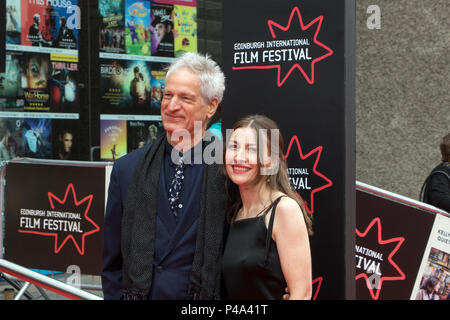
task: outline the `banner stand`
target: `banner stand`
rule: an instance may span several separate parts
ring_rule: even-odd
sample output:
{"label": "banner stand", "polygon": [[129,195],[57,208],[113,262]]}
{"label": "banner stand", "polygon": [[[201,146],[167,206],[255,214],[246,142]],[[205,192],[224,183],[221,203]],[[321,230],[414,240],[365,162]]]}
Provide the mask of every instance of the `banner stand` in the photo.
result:
{"label": "banner stand", "polygon": [[[99,176],[105,178],[99,179],[92,178],[96,185],[97,194],[89,190],[80,188],[76,191],[81,192],[80,198],[89,193],[92,198],[96,202],[95,206],[90,202],[89,207],[86,211],[86,219],[91,205],[93,205],[97,218],[91,217],[100,227],[95,231],[98,232],[95,242],[99,245],[93,249],[97,251],[101,245],[101,241],[98,241],[103,222],[102,221],[106,204],[106,200],[107,188],[109,184],[109,178],[112,167],[112,162],[94,162],[72,161],[46,160],[26,158],[18,158],[10,161],[3,162],[0,173],[0,205],[2,209],[2,213],[0,221],[0,259],[6,259],[11,260],[10,256],[20,256],[20,254],[14,251],[14,245],[12,239],[17,236],[24,236],[18,233],[11,238],[11,226],[8,233],[8,223],[14,222],[14,215],[17,211],[11,212],[11,203],[7,204],[7,197],[17,198],[20,203],[19,206],[22,207],[22,202],[24,207],[30,206],[30,200],[34,195],[24,190],[24,196],[17,195],[17,181],[11,180],[8,185],[7,171],[13,166],[22,165],[29,167],[28,172],[35,172],[39,175],[43,167],[50,172],[63,169],[69,176],[72,170],[74,176],[81,170],[101,170]],[[0,276],[20,293],[15,298],[19,299],[24,296],[31,300],[33,297],[28,291],[30,283],[2,273]],[[55,270],[64,272],[65,270],[59,262],[53,267],[50,261],[48,265],[43,266],[41,260],[41,265],[35,266],[31,260],[29,263],[17,263],[27,268],[42,270]],[[78,250],[76,237],[72,237],[74,244],[71,249],[71,241],[67,241],[67,243],[62,245],[60,251],[54,255],[56,260],[62,255],[61,251],[77,248]],[[22,185],[24,189],[31,188],[27,185],[32,185],[38,180],[35,193],[39,193],[39,189],[42,189],[41,184],[45,179],[37,179],[30,177],[26,184]],[[86,264],[85,256],[81,255],[72,254],[70,258],[76,260],[70,263],[76,266]],[[52,185],[52,179],[68,180],[66,176],[59,174],[49,174],[47,178],[49,185]],[[102,290],[101,286],[90,284],[85,284],[79,283],[80,289],[95,290]],[[74,202],[77,203],[75,191],[77,184],[76,177],[70,177],[68,181],[74,184]],[[58,197],[62,199],[65,189],[54,195],[55,202],[58,206]],[[41,295],[48,301],[49,297],[41,287],[36,286]],[[25,236],[35,237],[39,237],[40,233],[31,234],[31,232]],[[8,196],[8,187],[12,185],[13,192]],[[98,272],[92,273],[81,272],[79,276],[89,274],[99,274]],[[64,197],[70,199],[69,187]],[[93,264],[97,265],[96,271],[101,262],[97,261]],[[49,190],[47,198],[51,199],[51,193]],[[89,215],[94,216],[94,213],[92,209]],[[99,222],[98,218],[100,212],[102,216]],[[85,243],[83,236],[83,254]],[[55,275],[52,271],[50,279]],[[55,247],[58,241],[56,236],[55,243]],[[67,166],[71,170],[64,170]],[[23,244],[22,240],[16,241]],[[48,257],[43,259],[48,262]],[[98,252],[94,255],[98,258]],[[44,193],[46,197],[48,193]],[[62,208],[58,210],[64,211]],[[36,240],[42,241],[40,238]],[[80,203],[84,200],[79,200]],[[51,243],[53,241],[46,241]]]}
{"label": "banner stand", "polygon": [[260,114],[267,116],[277,123],[283,136],[285,148],[283,152],[287,161],[289,178],[292,185],[304,201],[306,209],[314,221],[314,234],[310,239],[313,284],[317,284],[314,297],[321,300],[351,299],[355,297],[354,273],[355,181],[355,45],[356,41],[355,0],[332,1],[326,0],[283,1],[274,6],[273,1],[265,0],[249,1],[223,0],[223,68],[226,78],[226,88],[223,101],[223,125],[224,131],[240,118],[247,115]]}

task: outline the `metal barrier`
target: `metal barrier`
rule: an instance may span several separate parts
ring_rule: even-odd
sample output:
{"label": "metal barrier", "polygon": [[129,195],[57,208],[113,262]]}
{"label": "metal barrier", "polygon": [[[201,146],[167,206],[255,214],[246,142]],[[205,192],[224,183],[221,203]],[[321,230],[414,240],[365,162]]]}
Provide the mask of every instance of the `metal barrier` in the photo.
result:
{"label": "metal barrier", "polygon": [[407,205],[419,208],[435,213],[441,214],[445,216],[450,217],[450,213],[438,208],[420,201],[415,200],[401,195],[390,192],[386,190],[375,187],[358,181],[356,181],[356,188],[362,190],[396,201]]}
{"label": "metal barrier", "polygon": [[26,294],[28,287],[32,284],[39,288],[44,288],[60,295],[73,300],[104,300],[100,297],[92,294],[59,281],[48,277],[3,259],[0,259],[0,272],[13,276],[26,282],[17,295],[16,294],[15,300],[20,300],[23,295]]}
{"label": "metal barrier", "polygon": [[[48,290],[67,298],[77,300],[104,300],[100,297],[82,290],[82,289],[93,290],[101,290],[101,286],[83,284],[78,288],[54,279],[24,267],[3,259],[3,216],[0,216],[0,278],[3,279],[19,292],[15,295],[15,300],[19,300],[23,297],[31,300],[33,297],[28,291],[30,285],[35,285],[38,290],[45,299],[49,299],[48,295],[45,293],[44,289]],[[395,201],[412,206],[418,207],[433,212],[449,216],[449,213],[432,206],[416,200],[401,196],[397,194],[356,181],[356,189],[364,190]],[[10,162],[15,162],[40,164],[63,165],[72,164],[80,166],[99,167],[107,165],[112,163],[66,161],[27,159],[17,159]],[[6,165],[1,167],[0,176],[0,207],[3,215],[3,202],[5,182],[5,177],[4,177]]]}

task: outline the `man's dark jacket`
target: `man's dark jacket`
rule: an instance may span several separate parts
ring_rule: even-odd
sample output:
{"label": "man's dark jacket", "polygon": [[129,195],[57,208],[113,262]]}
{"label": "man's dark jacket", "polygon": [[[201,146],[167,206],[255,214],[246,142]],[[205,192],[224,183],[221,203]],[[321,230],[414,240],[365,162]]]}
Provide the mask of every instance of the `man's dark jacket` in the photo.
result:
{"label": "man's dark jacket", "polygon": [[426,186],[424,202],[428,203],[436,207],[446,211],[450,213],[450,163],[443,162],[433,169],[426,181]]}
{"label": "man's dark jacket", "polygon": [[146,145],[145,147],[136,150],[115,161],[111,174],[108,192],[108,197],[103,232],[103,254],[102,283],[103,291],[105,300],[117,300],[121,298],[122,294],[122,265],[121,242],[121,222],[128,186],[134,170],[139,159],[150,146]]}
{"label": "man's dark jacket", "polygon": [[[111,174],[105,220],[103,242],[103,258],[102,281],[104,299],[120,299],[123,293],[123,283],[122,279],[123,265],[121,247],[121,224],[129,184],[135,168],[140,158],[148,151],[149,145],[118,159],[115,163]],[[187,221],[179,221],[180,225],[184,226],[184,222],[189,222],[190,228],[178,228],[172,235],[162,232],[157,232],[155,242],[155,258],[162,257],[162,261],[154,261],[155,266],[153,272],[158,272],[157,276],[153,278],[152,289],[148,298],[159,299],[169,299],[174,297],[172,293],[176,293],[185,288],[189,277],[173,270],[178,270],[180,265],[187,262],[192,256],[186,252],[193,252],[195,247],[195,234],[197,230],[197,217],[193,224],[190,217],[184,217]],[[165,227],[163,219],[157,219],[157,230]],[[170,210],[164,206],[158,205],[158,211]],[[167,247],[167,252],[157,252],[160,247]],[[216,200],[225,203],[225,198]],[[179,299],[177,294],[174,299]]]}

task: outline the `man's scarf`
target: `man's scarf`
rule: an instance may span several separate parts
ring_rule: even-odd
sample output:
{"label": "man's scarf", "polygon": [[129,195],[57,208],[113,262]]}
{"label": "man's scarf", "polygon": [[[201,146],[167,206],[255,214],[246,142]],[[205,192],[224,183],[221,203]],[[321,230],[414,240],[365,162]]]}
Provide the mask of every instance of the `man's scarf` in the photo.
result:
{"label": "man's scarf", "polygon": [[[123,261],[123,280],[124,292],[123,299],[130,300],[140,300],[147,299],[151,288],[153,267],[157,206],[157,187],[165,152],[165,135],[155,141],[152,145],[143,155],[138,162],[129,185],[122,221],[121,236],[121,242]],[[190,282],[188,294],[189,299],[198,300],[220,299],[221,268],[226,201],[225,190],[225,178],[221,172],[218,164],[207,165],[203,163],[203,176],[200,211],[194,259],[190,276]]]}

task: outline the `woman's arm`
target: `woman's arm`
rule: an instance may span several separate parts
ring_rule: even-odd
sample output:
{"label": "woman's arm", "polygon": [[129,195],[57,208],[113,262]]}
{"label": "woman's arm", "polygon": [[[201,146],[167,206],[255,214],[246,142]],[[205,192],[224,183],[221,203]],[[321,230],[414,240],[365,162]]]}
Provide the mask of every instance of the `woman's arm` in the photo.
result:
{"label": "woman's arm", "polygon": [[283,197],[277,207],[273,227],[272,236],[276,243],[282,270],[288,286],[290,294],[290,300],[312,299],[312,282],[311,259],[310,247],[308,233],[302,212],[297,202],[291,198]]}

